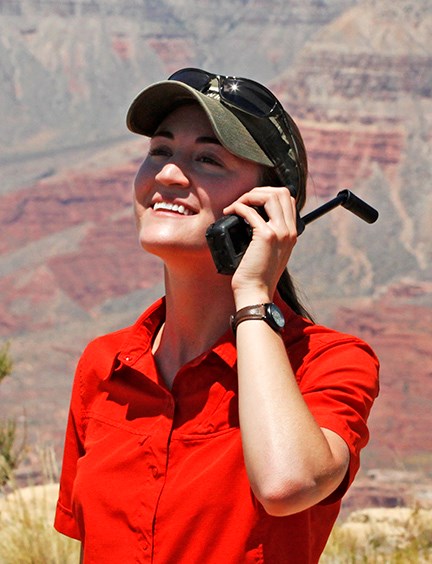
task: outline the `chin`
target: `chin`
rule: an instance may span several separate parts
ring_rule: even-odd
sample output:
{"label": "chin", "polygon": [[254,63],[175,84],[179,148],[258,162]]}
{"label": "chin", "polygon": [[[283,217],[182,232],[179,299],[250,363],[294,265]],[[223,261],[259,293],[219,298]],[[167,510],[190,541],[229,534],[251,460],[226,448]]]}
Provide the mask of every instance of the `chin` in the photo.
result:
{"label": "chin", "polygon": [[185,240],[183,237],[181,241],[177,238],[176,239],[168,238],[150,238],[140,236],[139,241],[141,246],[145,251],[155,255],[163,259],[166,258],[173,257],[177,258],[180,256],[194,258],[198,255],[206,254],[210,253],[204,236],[204,241]]}
{"label": "chin", "polygon": [[175,249],[181,252],[183,249],[198,250],[207,247],[205,234],[207,227],[202,224],[198,225],[192,222],[187,224],[181,220],[158,222],[148,221],[142,222],[139,226],[139,240],[142,247],[150,252],[159,249]]}

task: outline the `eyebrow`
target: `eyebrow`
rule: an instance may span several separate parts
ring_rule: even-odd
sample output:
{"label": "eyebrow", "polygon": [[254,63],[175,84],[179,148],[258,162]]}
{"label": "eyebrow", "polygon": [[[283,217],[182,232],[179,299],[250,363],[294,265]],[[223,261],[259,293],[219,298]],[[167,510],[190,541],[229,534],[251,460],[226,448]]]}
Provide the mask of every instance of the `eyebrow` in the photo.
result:
{"label": "eyebrow", "polygon": [[[221,145],[220,141],[214,136],[201,136],[196,139],[197,144],[198,143],[208,143],[212,144]],[[168,130],[159,130],[161,131],[156,131],[152,138],[160,137],[164,137],[173,140],[174,136],[172,132]]]}

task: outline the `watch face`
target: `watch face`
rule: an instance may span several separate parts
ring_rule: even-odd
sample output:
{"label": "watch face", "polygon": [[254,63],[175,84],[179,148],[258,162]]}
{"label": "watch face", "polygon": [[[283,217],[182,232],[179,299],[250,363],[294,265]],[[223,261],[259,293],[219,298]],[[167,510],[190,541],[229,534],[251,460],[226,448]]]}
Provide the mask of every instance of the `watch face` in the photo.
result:
{"label": "watch face", "polygon": [[283,315],[280,309],[274,304],[270,304],[269,310],[269,314],[270,314],[277,327],[281,329],[285,326],[285,320]]}

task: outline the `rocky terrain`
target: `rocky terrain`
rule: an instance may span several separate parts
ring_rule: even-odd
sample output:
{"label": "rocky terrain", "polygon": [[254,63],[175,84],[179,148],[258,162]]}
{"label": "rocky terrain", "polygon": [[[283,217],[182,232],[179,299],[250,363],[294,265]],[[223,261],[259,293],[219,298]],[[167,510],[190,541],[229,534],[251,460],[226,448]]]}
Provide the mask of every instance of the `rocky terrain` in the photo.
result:
{"label": "rocky terrain", "polygon": [[[432,7],[427,0],[302,1],[245,0],[191,3],[186,0],[136,1],[27,2],[1,0],[0,5],[0,64],[4,86],[0,102],[2,125],[0,132],[0,338],[11,341],[16,372],[0,388],[0,414],[26,421],[30,443],[52,447],[60,455],[72,376],[77,358],[89,338],[132,322],[144,307],[163,292],[161,264],[138,249],[130,204],[132,178],[146,148],[146,141],[127,133],[123,119],[130,100],[147,84],[163,78],[180,66],[194,66],[254,77],[272,86],[300,124],[310,156],[309,211],[348,187],[380,211],[380,220],[371,227],[341,208],[309,226],[298,242],[291,267],[316,320],[364,337],[377,351],[382,364],[381,393],[371,417],[371,441],[363,456],[364,471],[347,502],[351,506],[408,504],[413,497],[412,480],[425,485],[415,491],[415,499],[430,503],[432,440],[429,430],[432,401],[432,365],[430,344],[432,320],[432,241],[430,225],[432,199],[429,187],[432,169],[432,53],[429,38],[432,21]],[[34,461],[31,454],[23,472],[30,472]]]}

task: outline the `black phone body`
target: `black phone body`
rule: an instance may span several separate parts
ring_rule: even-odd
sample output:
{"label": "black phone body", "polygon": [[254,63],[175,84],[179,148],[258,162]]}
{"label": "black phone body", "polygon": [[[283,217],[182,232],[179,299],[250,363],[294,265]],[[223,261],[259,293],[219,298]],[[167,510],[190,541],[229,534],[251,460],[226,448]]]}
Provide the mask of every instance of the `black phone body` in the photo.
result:
{"label": "black phone body", "polygon": [[[222,274],[233,274],[238,266],[252,238],[252,229],[245,219],[237,215],[233,214],[224,216],[209,226],[206,232],[206,239],[218,272]],[[263,207],[254,207],[257,212],[265,221],[269,220],[268,216]]]}
{"label": "black phone body", "polygon": [[248,223],[242,218],[236,215],[228,215],[221,218],[209,226],[206,232],[206,237],[217,271],[222,274],[233,274],[238,266],[252,238],[252,230]]}

